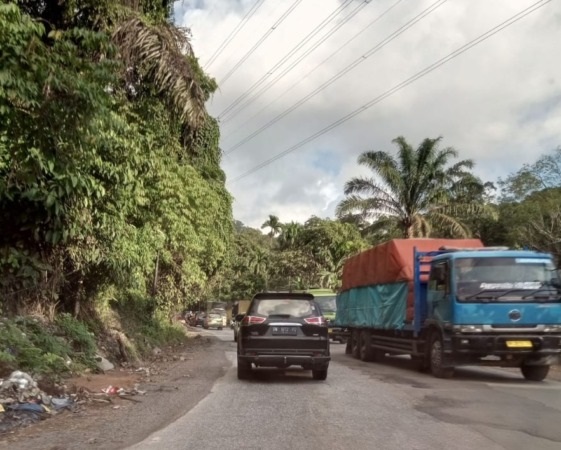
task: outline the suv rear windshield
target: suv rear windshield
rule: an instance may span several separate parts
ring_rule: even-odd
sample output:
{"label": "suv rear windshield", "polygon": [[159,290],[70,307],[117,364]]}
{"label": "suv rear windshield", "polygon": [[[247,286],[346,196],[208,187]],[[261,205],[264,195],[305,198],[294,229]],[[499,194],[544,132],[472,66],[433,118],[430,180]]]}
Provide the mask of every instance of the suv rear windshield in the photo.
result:
{"label": "suv rear windshield", "polygon": [[251,309],[251,313],[266,317],[271,316],[284,316],[300,318],[318,315],[318,309],[313,301],[302,299],[256,299],[253,304]]}

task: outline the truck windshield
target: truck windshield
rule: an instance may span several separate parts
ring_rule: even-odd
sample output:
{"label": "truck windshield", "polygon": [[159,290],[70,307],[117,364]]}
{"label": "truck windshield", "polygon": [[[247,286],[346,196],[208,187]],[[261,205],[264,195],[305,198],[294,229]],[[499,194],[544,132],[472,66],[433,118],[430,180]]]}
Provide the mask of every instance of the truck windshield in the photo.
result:
{"label": "truck windshield", "polygon": [[492,258],[482,257],[480,258],[463,258],[455,260],[454,267],[457,297],[461,301],[475,302],[484,301],[560,301],[560,292],[557,286],[555,268],[549,258],[524,258],[502,257]]}
{"label": "truck windshield", "polygon": [[322,313],[335,313],[336,311],[336,297],[334,296],[325,296],[319,297],[315,297],[315,300],[319,305],[321,309]]}

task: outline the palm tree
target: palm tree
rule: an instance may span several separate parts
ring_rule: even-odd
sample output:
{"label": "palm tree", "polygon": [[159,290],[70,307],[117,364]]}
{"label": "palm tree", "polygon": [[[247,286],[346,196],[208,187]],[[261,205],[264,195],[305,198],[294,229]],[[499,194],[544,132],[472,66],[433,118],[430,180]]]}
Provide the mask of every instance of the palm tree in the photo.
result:
{"label": "palm tree", "polygon": [[268,285],[269,259],[269,253],[263,248],[258,247],[251,255],[248,264],[248,268],[252,274],[262,278],[266,289]]}
{"label": "palm tree", "polygon": [[282,231],[279,238],[284,248],[292,248],[295,244],[298,237],[301,233],[303,226],[296,222],[293,221],[287,224],[283,224],[281,227]]}
{"label": "palm tree", "polygon": [[137,2],[121,0],[121,7],[114,10],[119,12],[113,16],[112,39],[123,62],[123,74],[132,87],[137,79],[148,79],[168,103],[182,124],[187,135],[198,129],[207,119],[205,102],[217,86],[215,81],[204,74],[195,57],[189,38],[189,30],[177,26],[166,20],[150,21],[141,14],[142,8]]}
{"label": "palm tree", "polygon": [[270,228],[269,235],[272,239],[274,237],[281,232],[282,228],[282,224],[277,216],[273,215],[269,215],[269,218],[262,224],[261,229],[266,228]]}
{"label": "palm tree", "polygon": [[472,160],[463,160],[449,166],[450,160],[458,156],[457,151],[452,148],[439,149],[440,137],[433,139],[426,138],[417,149],[413,149],[402,136],[392,140],[398,147],[396,158],[384,151],[371,151],[361,154],[358,159],[358,163],[371,169],[377,177],[365,177],[353,178],[346,183],[344,192],[348,196],[337,206],[337,213],[339,217],[358,212],[364,219],[374,220],[367,231],[371,232],[382,229],[390,230],[394,227],[398,228],[406,238],[429,237],[433,226],[438,225],[440,229],[446,230],[454,236],[465,237],[470,234],[469,228],[456,218],[459,212],[477,213],[484,210],[484,206],[471,200],[464,203],[453,202],[455,192],[464,188],[465,183],[473,183],[474,177],[469,171],[474,165]]}

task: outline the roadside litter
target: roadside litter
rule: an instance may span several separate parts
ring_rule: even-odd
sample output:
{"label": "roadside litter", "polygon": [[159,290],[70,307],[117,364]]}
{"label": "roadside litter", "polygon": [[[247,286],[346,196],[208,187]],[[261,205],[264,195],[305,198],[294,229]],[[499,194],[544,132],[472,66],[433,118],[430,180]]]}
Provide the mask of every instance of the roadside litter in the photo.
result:
{"label": "roadside litter", "polygon": [[0,434],[16,428],[30,425],[57,413],[64,409],[70,409],[76,405],[76,399],[71,396],[67,396],[53,397],[40,390],[36,381],[27,373],[20,371],[15,371],[6,379],[0,379]]}

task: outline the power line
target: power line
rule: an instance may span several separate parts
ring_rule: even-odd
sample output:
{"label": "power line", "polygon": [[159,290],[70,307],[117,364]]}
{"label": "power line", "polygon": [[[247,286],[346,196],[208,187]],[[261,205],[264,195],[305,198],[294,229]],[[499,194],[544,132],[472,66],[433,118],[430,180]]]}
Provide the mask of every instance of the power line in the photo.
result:
{"label": "power line", "polygon": [[234,183],[246,177],[267,166],[335,128],[387,98],[450,61],[508,27],[522,19],[528,15],[544,6],[553,0],[540,0],[521,11],[500,24],[496,26],[442,58],[390,89],[381,94],[362,106],[305,139],[292,146],[273,157],[252,168],[230,181],[230,183]]}
{"label": "power line", "polygon": [[257,49],[275,30],[294,10],[302,0],[296,0],[272,26],[254,45],[232,68],[224,77],[220,80],[219,85],[223,85],[231,76]]}
{"label": "power line", "polygon": [[234,29],[230,33],[226,38],[220,45],[213,54],[204,66],[204,69],[208,69],[218,57],[230,43],[239,32],[251,18],[259,8],[263,4],[264,0],[257,0],[246,14]]}
{"label": "power line", "polygon": [[235,100],[223,111],[216,117],[220,119],[238,104],[251,94],[251,91],[258,87],[271,75],[289,59],[295,53],[319,32],[324,27],[337,16],[340,12],[351,4],[353,0],[346,0],[338,7],[325,19],[294,47],[279,61],[246,91]]}
{"label": "power line", "polygon": [[364,0],[363,2],[359,3],[355,9],[353,10],[338,23],[330,29],[310,48],[300,56],[278,75],[266,85],[262,87],[259,91],[236,108],[224,115],[221,122],[224,123],[228,122],[231,118],[251,104],[280,80],[283,78],[308,56],[312,53],[324,42],[331,37],[339,29],[343,26],[362,9],[369,4],[372,0]]}
{"label": "power line", "polygon": [[339,79],[351,71],[366,60],[366,59],[379,51],[406,31],[444,4],[448,0],[437,0],[437,1],[411,19],[387,37],[381,41],[364,54],[326,81],[313,91],[288,108],[252,133],[240,141],[224,153],[226,156],[237,149],[292,112]]}
{"label": "power line", "polygon": [[[243,130],[247,124],[257,117],[270,106],[306,79],[320,67],[326,63],[348,45],[357,38],[369,28],[374,25],[385,16],[400,3],[404,0],[398,0],[394,3],[382,13],[337,49],[305,75],[298,80],[273,100],[259,110],[252,116],[240,125],[238,126],[238,130]],[[226,139],[236,132],[225,135],[224,138]]]}

